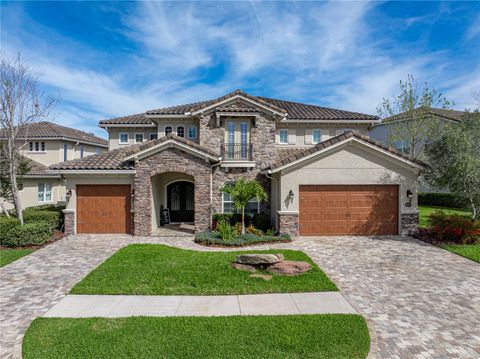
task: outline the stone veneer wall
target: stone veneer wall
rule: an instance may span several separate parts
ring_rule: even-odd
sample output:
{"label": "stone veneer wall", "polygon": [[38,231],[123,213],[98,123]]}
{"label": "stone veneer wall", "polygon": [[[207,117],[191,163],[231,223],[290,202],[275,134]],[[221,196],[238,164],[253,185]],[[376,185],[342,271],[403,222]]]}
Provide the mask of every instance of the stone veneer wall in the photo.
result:
{"label": "stone veneer wall", "polygon": [[175,148],[170,148],[139,161],[136,165],[136,172],[134,180],[135,195],[134,202],[134,234],[137,236],[146,236],[151,235],[152,227],[152,202],[151,177],[162,173],[173,172],[185,173],[194,177],[195,187],[195,230],[205,230],[209,228],[210,224],[210,163],[204,159],[198,157]]}
{"label": "stone veneer wall", "polygon": [[[264,175],[260,174],[260,170],[268,163],[272,161],[275,153],[275,133],[276,127],[274,119],[260,113],[254,122],[253,118],[244,118],[250,120],[251,125],[250,140],[253,145],[253,159],[255,162],[255,168],[224,168],[216,167],[213,174],[213,182],[212,213],[222,213],[222,194],[220,190],[227,182],[234,181],[243,176],[246,180],[257,179],[263,186],[269,198],[261,203],[259,210],[269,216],[271,211],[270,192],[270,180]],[[225,138],[225,124],[223,118],[219,127],[216,126],[216,121],[214,116],[207,115],[200,118],[200,128],[199,132],[200,140],[200,144],[220,154],[220,150]]]}
{"label": "stone veneer wall", "polygon": [[403,235],[411,235],[415,233],[417,231],[419,223],[419,214],[417,213],[409,213],[407,214],[401,214],[400,217],[400,234]]}
{"label": "stone veneer wall", "polygon": [[292,236],[298,236],[299,234],[299,218],[298,214],[292,214],[277,214],[279,228],[278,229],[280,234],[288,234]]}
{"label": "stone veneer wall", "polygon": [[75,212],[70,210],[65,210],[63,211],[64,215],[64,231],[65,235],[71,235],[76,233],[75,228]]}

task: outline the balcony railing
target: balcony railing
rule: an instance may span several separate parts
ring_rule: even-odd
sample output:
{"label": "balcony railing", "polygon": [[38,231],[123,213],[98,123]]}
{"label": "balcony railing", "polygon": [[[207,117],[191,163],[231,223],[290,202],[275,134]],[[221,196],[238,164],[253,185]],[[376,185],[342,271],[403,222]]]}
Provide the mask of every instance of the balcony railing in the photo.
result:
{"label": "balcony railing", "polygon": [[252,144],[243,144],[236,143],[232,144],[222,144],[222,150],[223,160],[230,161],[252,161]]}

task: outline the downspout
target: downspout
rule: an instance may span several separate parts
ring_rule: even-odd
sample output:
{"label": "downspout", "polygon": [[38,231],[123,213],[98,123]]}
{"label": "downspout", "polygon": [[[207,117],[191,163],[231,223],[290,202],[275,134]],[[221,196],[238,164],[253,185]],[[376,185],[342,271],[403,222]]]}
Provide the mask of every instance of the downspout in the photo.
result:
{"label": "downspout", "polygon": [[212,229],[212,216],[213,196],[213,172],[214,168],[219,166],[221,163],[221,156],[218,163],[211,165],[210,178],[210,202],[209,209],[210,207],[209,224],[209,228]]}
{"label": "downspout", "polygon": [[[277,208],[275,208],[274,219],[275,217],[275,230],[278,231],[278,221]],[[278,182],[277,181],[277,180],[271,176],[271,170],[269,170],[265,175],[266,177],[272,181]],[[276,188],[275,195],[275,206],[278,207],[278,188]]]}

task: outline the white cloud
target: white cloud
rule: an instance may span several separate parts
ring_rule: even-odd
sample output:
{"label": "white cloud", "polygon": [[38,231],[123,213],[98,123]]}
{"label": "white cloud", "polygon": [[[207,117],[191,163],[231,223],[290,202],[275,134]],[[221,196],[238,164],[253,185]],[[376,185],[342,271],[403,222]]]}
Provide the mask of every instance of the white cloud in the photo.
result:
{"label": "white cloud", "polygon": [[473,20],[469,28],[467,29],[466,34],[466,38],[467,40],[471,40],[477,37],[480,33],[480,14],[478,14]]}

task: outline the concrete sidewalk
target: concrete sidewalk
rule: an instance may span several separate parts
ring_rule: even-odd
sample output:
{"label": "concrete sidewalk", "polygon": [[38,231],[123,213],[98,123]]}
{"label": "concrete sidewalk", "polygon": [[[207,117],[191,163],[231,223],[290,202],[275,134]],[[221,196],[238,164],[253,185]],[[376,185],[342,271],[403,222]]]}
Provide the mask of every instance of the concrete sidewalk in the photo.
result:
{"label": "concrete sidewalk", "polygon": [[125,295],[68,295],[46,313],[43,317],[66,317],[73,318],[96,317],[162,316],[221,316],[244,315],[273,315],[342,313],[349,314],[357,314],[355,310],[339,292],[315,292],[313,293],[290,293],[247,295],[208,296],[147,296]]}

